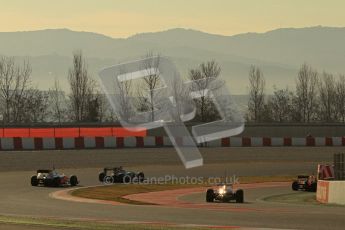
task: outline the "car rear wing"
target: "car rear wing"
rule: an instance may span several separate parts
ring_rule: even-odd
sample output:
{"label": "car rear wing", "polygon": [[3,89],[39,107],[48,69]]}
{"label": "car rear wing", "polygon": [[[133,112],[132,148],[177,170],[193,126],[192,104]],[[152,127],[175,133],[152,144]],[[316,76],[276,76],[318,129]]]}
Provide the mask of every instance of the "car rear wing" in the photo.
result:
{"label": "car rear wing", "polygon": [[38,172],[36,173],[49,173],[53,170],[42,169],[40,169],[36,171]]}

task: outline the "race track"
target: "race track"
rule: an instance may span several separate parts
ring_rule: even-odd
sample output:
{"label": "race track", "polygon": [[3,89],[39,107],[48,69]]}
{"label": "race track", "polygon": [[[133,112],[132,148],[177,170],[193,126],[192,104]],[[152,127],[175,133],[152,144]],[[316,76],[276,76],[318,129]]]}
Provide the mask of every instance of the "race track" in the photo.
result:
{"label": "race track", "polygon": [[315,171],[317,163],[326,162],[332,162],[332,153],[344,151],[344,148],[271,148],[210,148],[202,150],[205,161],[205,166],[190,170],[185,170],[179,161],[173,149],[129,149],[107,150],[54,151],[30,152],[0,152],[0,159],[0,215],[16,215],[70,219],[113,221],[131,221],[165,223],[212,225],[249,228],[318,229],[343,229],[345,225],[345,208],[340,206],[284,204],[261,201],[263,197],[278,194],[291,193],[289,186],[283,185],[272,187],[259,187],[245,188],[245,204],[213,204],[216,208],[205,205],[203,193],[186,194],[178,197],[179,201],[188,205],[184,206],[154,205],[156,206],[110,205],[83,203],[52,199],[50,194],[63,188],[53,188],[31,187],[29,181],[31,176],[38,167],[49,168],[53,164],[58,168],[63,168],[66,174],[77,174],[81,182],[81,186],[100,185],[96,178],[101,167],[122,165],[134,169],[143,170],[148,177],[169,175],[184,176],[223,176],[226,170],[228,175],[247,176],[293,175],[300,173],[311,173]]}

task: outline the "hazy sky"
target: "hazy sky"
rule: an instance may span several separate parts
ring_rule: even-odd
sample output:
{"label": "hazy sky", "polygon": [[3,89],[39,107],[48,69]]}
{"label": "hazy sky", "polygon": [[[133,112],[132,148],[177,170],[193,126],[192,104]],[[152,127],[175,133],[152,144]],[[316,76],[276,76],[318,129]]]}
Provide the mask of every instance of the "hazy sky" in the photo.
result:
{"label": "hazy sky", "polygon": [[263,32],[282,27],[302,27],[320,25],[345,27],[345,0],[339,0],[219,0],[0,0],[0,31],[21,31],[51,28],[68,28],[73,30],[99,32],[114,37],[126,37],[138,33],[159,31],[177,27],[190,28],[212,33],[228,35],[249,32]]}

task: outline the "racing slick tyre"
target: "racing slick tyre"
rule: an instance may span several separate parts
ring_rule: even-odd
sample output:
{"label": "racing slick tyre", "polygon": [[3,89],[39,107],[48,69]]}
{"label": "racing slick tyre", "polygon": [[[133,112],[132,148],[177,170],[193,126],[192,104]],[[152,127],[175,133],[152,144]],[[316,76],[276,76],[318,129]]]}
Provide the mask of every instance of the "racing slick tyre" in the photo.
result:
{"label": "racing slick tyre", "polygon": [[143,182],[145,179],[144,173],[143,172],[139,172],[141,173],[138,173],[137,178],[138,176],[138,182]]}
{"label": "racing slick tyre", "polygon": [[310,192],[316,192],[317,188],[317,183],[313,183],[309,184],[306,182],[305,187],[305,191]]}
{"label": "racing slick tyre", "polygon": [[105,176],[104,179],[103,183],[106,184],[110,185],[108,184],[114,184],[115,180],[114,177],[110,176]]}
{"label": "racing slick tyre", "polygon": [[77,176],[73,175],[70,177],[70,184],[71,186],[75,186],[79,183],[78,182]]}
{"label": "racing slick tyre", "polygon": [[99,180],[100,182],[104,182],[104,179],[106,176],[104,172],[100,172],[99,175]]}
{"label": "racing slick tyre", "polygon": [[45,187],[49,187],[53,185],[52,184],[51,180],[45,179],[44,181],[43,179],[43,184]]}
{"label": "racing slick tyre", "polygon": [[317,190],[317,182],[315,182],[311,184],[311,192],[316,192]]}
{"label": "racing slick tyre", "polygon": [[236,201],[236,203],[243,203],[244,201],[244,194],[243,190],[239,189],[241,190],[237,190],[235,195]]}
{"label": "racing slick tyre", "polygon": [[206,193],[206,202],[214,202],[214,190],[212,189],[208,189]]}
{"label": "racing slick tyre", "polygon": [[34,186],[38,186],[38,179],[36,175],[35,175],[31,177],[31,185]]}
{"label": "racing slick tyre", "polygon": [[55,187],[59,187],[60,185],[60,178],[56,177],[58,178],[54,178],[53,181],[53,182],[52,186]]}
{"label": "racing slick tyre", "polygon": [[133,182],[133,178],[129,175],[123,175],[122,179],[122,183],[129,184],[127,183],[132,183]]}
{"label": "racing slick tyre", "polygon": [[299,187],[297,180],[296,182],[295,180],[292,184],[292,190],[297,191],[298,191]]}

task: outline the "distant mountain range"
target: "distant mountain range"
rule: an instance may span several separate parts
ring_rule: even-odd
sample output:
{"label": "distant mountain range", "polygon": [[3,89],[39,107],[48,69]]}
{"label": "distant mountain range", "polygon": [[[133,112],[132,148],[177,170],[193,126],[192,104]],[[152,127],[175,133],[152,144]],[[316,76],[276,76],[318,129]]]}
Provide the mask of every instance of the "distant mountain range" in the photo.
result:
{"label": "distant mountain range", "polygon": [[345,28],[317,27],[293,29],[293,28],[279,29],[263,33],[251,33],[229,36],[215,35],[193,30],[181,29],[175,29],[159,32],[138,34],[125,39],[112,38],[101,34],[86,32],[78,32],[65,29],[50,29],[37,31],[19,32],[0,32],[0,55],[14,56],[18,61],[28,57],[32,65],[34,84],[46,89],[52,86],[54,77],[61,79],[63,87],[67,87],[67,72],[71,64],[72,52],[81,48],[87,60],[90,71],[96,79],[97,72],[104,67],[143,56],[149,51],[157,52],[173,59],[183,75],[187,75],[188,69],[196,67],[201,62],[214,59],[222,66],[222,74],[233,94],[247,94],[248,72],[250,65],[259,65],[265,74],[268,92],[272,90],[273,86],[282,87],[288,86],[292,89],[298,69],[302,63],[306,62],[321,71],[326,70],[333,73],[345,73]]}

